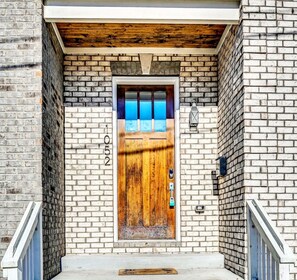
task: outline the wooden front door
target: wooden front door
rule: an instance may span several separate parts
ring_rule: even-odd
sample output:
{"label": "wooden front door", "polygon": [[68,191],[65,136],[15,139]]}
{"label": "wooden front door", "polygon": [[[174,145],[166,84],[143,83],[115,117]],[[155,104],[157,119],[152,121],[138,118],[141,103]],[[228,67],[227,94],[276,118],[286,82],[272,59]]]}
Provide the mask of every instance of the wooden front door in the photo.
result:
{"label": "wooden front door", "polygon": [[126,86],[117,86],[118,98],[117,102],[118,114],[118,234],[119,240],[175,239],[175,221],[174,142],[174,86]]}

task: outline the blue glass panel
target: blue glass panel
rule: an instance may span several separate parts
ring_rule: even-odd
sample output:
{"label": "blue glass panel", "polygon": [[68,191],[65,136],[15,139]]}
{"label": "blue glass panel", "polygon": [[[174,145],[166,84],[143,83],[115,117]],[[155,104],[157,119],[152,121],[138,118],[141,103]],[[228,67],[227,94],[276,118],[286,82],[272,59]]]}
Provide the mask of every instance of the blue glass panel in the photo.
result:
{"label": "blue glass panel", "polygon": [[132,100],[126,99],[125,102],[125,130],[128,132],[135,132],[138,130],[137,117],[137,100]]}
{"label": "blue glass panel", "polygon": [[125,123],[125,128],[126,132],[137,132],[138,128],[137,120],[126,120]]}
{"label": "blue glass panel", "polygon": [[[157,99],[159,97],[160,98],[160,93],[158,97],[157,94],[155,95],[154,106],[154,117],[155,131],[158,132],[166,132],[166,99],[164,99],[161,96],[161,99]],[[165,94],[164,93],[164,98],[165,98]]]}
{"label": "blue glass panel", "polygon": [[126,100],[125,103],[125,110],[126,114],[125,119],[128,120],[137,120],[137,100]]}
{"label": "blue glass panel", "polygon": [[147,132],[153,131],[152,130],[152,102],[147,100],[140,100],[140,131]]}
{"label": "blue glass panel", "polygon": [[154,121],[155,127],[155,131],[158,132],[166,132],[166,120],[156,120]]}
{"label": "blue glass panel", "polygon": [[146,101],[141,100],[140,103],[140,119],[143,120],[151,120],[152,118],[152,102],[150,101],[144,100]]}
{"label": "blue glass panel", "polygon": [[145,132],[151,132],[152,130],[152,120],[140,120],[140,131]]}
{"label": "blue glass panel", "polygon": [[166,118],[166,100],[155,100],[154,103],[154,119],[157,120],[165,120]]}
{"label": "blue glass panel", "polygon": [[152,109],[151,92],[140,92],[140,131],[145,132],[151,132],[152,130]]}

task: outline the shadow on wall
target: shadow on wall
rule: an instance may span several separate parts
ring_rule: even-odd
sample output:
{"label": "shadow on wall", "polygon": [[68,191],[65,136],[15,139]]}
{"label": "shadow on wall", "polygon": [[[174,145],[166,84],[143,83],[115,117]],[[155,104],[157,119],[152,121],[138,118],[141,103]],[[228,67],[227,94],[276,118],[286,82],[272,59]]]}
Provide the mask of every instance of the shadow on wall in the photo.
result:
{"label": "shadow on wall", "polygon": [[41,66],[41,63],[29,63],[27,64],[12,65],[4,66],[0,66],[0,71],[15,69],[24,68],[34,68],[38,66]]}
{"label": "shadow on wall", "polygon": [[[0,44],[2,44],[1,48],[0,49],[6,50],[7,49],[11,49],[11,45],[9,44],[18,43],[17,48],[21,50],[26,50],[32,48],[32,43],[39,41],[41,38],[38,36],[28,36],[28,37],[8,38],[1,38],[0,40]],[[0,65],[0,71],[23,68],[32,68],[36,67],[41,66],[41,63],[22,63],[24,64],[10,65]]]}

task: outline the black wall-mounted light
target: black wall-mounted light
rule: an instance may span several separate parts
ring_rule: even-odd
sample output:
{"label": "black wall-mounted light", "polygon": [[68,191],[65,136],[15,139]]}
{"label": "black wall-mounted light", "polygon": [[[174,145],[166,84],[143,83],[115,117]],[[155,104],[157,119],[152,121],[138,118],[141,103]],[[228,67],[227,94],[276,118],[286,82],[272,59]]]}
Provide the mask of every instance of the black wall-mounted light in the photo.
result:
{"label": "black wall-mounted light", "polygon": [[217,158],[217,175],[218,177],[222,177],[227,175],[227,160],[226,156],[221,156]]}
{"label": "black wall-mounted light", "polygon": [[199,120],[199,114],[198,109],[195,102],[194,104],[193,102],[189,116],[189,124],[190,128],[194,128],[198,126]]}

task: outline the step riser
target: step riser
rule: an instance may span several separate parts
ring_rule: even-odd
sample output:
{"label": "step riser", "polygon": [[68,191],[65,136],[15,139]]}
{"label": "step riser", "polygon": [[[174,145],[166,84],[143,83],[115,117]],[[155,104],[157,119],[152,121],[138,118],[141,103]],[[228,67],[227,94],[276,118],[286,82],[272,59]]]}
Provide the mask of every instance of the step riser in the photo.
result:
{"label": "step riser", "polygon": [[212,254],[197,254],[175,255],[105,255],[83,256],[67,256],[62,259],[62,271],[89,270],[116,270],[125,268],[129,269],[146,268],[164,268],[187,269],[218,269],[224,267],[224,256],[218,253],[214,253]]}

